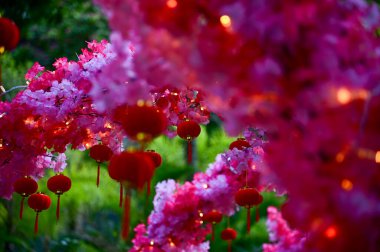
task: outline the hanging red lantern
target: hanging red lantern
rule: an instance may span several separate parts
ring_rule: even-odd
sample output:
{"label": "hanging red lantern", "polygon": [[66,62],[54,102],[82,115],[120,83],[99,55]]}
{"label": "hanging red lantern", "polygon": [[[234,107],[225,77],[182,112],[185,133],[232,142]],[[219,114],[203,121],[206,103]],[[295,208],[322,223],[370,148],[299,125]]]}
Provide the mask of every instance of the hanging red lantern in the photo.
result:
{"label": "hanging red lantern", "polygon": [[221,212],[216,210],[213,210],[207,213],[203,214],[202,220],[205,222],[211,223],[212,225],[212,233],[211,240],[214,241],[215,228],[215,224],[220,223],[222,219],[223,216]]}
{"label": "hanging red lantern", "polygon": [[0,18],[0,52],[4,50],[5,50],[9,51],[15,49],[19,41],[20,37],[20,33],[18,28],[16,24],[11,20],[7,18],[1,17]]}
{"label": "hanging red lantern", "polygon": [[60,173],[48,179],[47,184],[48,189],[54,193],[58,196],[57,202],[56,213],[56,219],[59,220],[60,214],[60,196],[71,188],[71,179],[63,174]]}
{"label": "hanging red lantern", "polygon": [[[125,151],[121,153],[113,155],[108,166],[108,170],[110,177],[120,183],[120,200],[119,204],[121,205],[123,194],[123,186],[129,189],[136,189],[141,190],[145,187],[143,186],[150,181],[154,173],[155,165],[150,157],[143,152],[133,152]],[[129,232],[130,200],[130,196],[128,192],[125,197],[124,206],[124,211],[122,231],[122,238],[125,239],[128,237]]]}
{"label": "hanging red lantern", "polygon": [[227,227],[229,228],[224,229],[221,233],[221,239],[227,241],[228,243],[228,252],[231,252],[232,250],[232,241],[236,239],[237,235],[237,233],[235,229]]}
{"label": "hanging red lantern", "polygon": [[96,183],[97,187],[99,187],[100,179],[100,164],[105,162],[109,161],[113,154],[112,150],[107,146],[102,144],[98,144],[91,147],[89,153],[90,157],[96,161],[98,165],[97,170],[97,179]]}
{"label": "hanging red lantern", "polygon": [[201,131],[201,127],[195,122],[190,120],[186,120],[177,125],[177,132],[178,136],[187,141],[187,163],[190,164],[192,163],[192,140],[200,135]]}
{"label": "hanging red lantern", "polygon": [[143,144],[149,142],[153,139],[161,134],[166,130],[167,126],[167,118],[161,110],[156,107],[143,102],[139,102],[138,105],[133,106],[129,106],[125,108],[118,109],[116,116],[116,120],[121,122],[123,128],[128,137],[133,140],[136,140]]}
{"label": "hanging red lantern", "polygon": [[36,213],[36,216],[34,229],[34,233],[37,234],[38,230],[38,217],[40,212],[49,208],[51,204],[51,200],[49,196],[40,192],[38,193],[32,194],[28,199],[28,203],[29,207],[33,209]]}
{"label": "hanging red lantern", "polygon": [[[254,188],[245,187],[236,192],[235,197],[235,202],[240,206],[247,208],[247,232],[250,232],[251,220],[250,214],[250,210],[253,206],[257,206],[263,201],[263,198],[261,194]],[[257,221],[259,217],[258,214],[258,207],[256,209],[256,219]]]}
{"label": "hanging red lantern", "polygon": [[237,148],[239,150],[244,150],[242,149],[250,147],[250,145],[248,141],[243,138],[236,138],[238,139],[234,141],[230,144],[229,149],[231,150],[235,148]]}
{"label": "hanging red lantern", "polygon": [[15,181],[13,185],[15,192],[16,192],[22,196],[20,207],[19,218],[22,219],[23,213],[24,202],[25,198],[36,192],[38,188],[38,184],[37,183],[34,179],[29,176],[25,176],[21,178],[20,178]]}
{"label": "hanging red lantern", "polygon": [[[161,155],[153,150],[148,150],[144,152],[151,158],[155,166],[155,170],[156,169],[162,164],[162,159]],[[147,194],[149,197],[151,190],[151,179],[147,184]]]}

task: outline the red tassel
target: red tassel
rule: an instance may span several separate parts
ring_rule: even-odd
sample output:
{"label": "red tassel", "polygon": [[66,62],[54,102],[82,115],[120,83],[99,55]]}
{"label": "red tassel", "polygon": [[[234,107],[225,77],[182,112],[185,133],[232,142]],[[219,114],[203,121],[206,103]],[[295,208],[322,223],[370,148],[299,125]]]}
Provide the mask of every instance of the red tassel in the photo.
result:
{"label": "red tassel", "polygon": [[212,223],[212,227],[211,240],[214,241],[215,237],[215,225],[216,224]]}
{"label": "red tassel", "polygon": [[39,212],[36,212],[35,224],[34,229],[34,234],[36,235],[38,232],[38,220]]}
{"label": "red tassel", "polygon": [[97,187],[99,187],[100,181],[100,164],[98,161],[97,174],[97,179],[96,183]]}
{"label": "red tassel", "polygon": [[129,234],[130,218],[130,195],[126,194],[124,204],[124,211],[122,227],[122,239],[126,240],[127,239]]}
{"label": "red tassel", "polygon": [[188,139],[187,146],[187,163],[190,164],[192,163],[192,142],[189,140]]}
{"label": "red tassel", "polygon": [[22,219],[23,214],[23,210],[25,197],[23,195],[22,198],[20,205],[20,209],[19,218]]}
{"label": "red tassel", "polygon": [[56,211],[56,216],[57,222],[59,220],[60,216],[60,195],[58,194],[57,206]]}
{"label": "red tassel", "polygon": [[232,241],[230,240],[228,240],[228,252],[231,252],[232,250]]}
{"label": "red tassel", "polygon": [[259,208],[257,205],[256,210],[256,221],[257,223],[260,219],[260,215]]}
{"label": "red tassel", "polygon": [[122,207],[123,197],[123,186],[121,182],[120,183],[120,188],[119,203],[119,207]]}
{"label": "red tassel", "polygon": [[250,208],[248,206],[247,211],[247,222],[246,220],[247,224],[247,233],[249,233],[250,232],[251,222]]}
{"label": "red tassel", "polygon": [[149,198],[151,191],[151,181],[150,179],[147,183],[147,195]]}

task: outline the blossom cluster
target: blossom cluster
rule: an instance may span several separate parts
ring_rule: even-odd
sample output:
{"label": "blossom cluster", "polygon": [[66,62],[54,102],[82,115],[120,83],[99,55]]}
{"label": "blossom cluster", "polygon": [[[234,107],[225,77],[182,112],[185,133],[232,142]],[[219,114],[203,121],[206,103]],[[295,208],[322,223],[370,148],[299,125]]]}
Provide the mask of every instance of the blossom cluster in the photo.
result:
{"label": "blossom cluster", "polygon": [[[154,209],[148,219],[148,226],[141,224],[135,228],[136,234],[133,240],[134,247],[129,251],[140,251],[152,247],[158,248],[167,251],[208,251],[210,245],[205,240],[206,236],[211,230],[209,224],[204,225],[201,218],[202,214],[213,210],[217,210],[226,216],[232,216],[238,209],[234,199],[235,193],[241,188],[245,186],[260,188],[264,189],[266,186],[260,184],[259,180],[262,167],[262,159],[263,153],[262,146],[256,145],[253,147],[248,147],[242,150],[234,149],[218,155],[214,163],[210,164],[204,173],[200,172],[195,174],[193,180],[185,183],[181,185],[172,180],[163,181],[156,185],[156,194],[154,200]],[[260,142],[256,134],[250,134],[248,129],[246,135],[251,137],[247,141],[254,143]],[[234,162],[242,164],[238,170],[227,160],[234,155]]]}
{"label": "blossom cluster", "polygon": [[[193,121],[199,124],[207,124],[209,121],[210,113],[207,109],[207,105],[202,94],[198,90],[186,88],[181,90],[171,88],[170,90],[166,88],[167,89],[162,90],[152,91],[153,95],[154,104],[165,112],[167,115],[170,126],[177,126],[181,122],[188,119]],[[176,133],[173,131],[168,131],[166,135],[171,136]]]}
{"label": "blossom cluster", "polygon": [[268,207],[267,212],[268,212],[266,224],[269,232],[269,240],[274,244],[263,244],[263,252],[297,252],[304,251],[305,247],[304,246],[306,239],[305,235],[300,232],[301,231],[295,230],[291,230],[279,211],[274,207]]}
{"label": "blossom cluster", "polygon": [[[364,0],[280,1],[273,0],[187,1],[110,0],[95,0],[103,9],[109,19],[110,27],[124,39],[136,42],[135,61],[136,75],[161,89],[167,85],[177,87],[198,86],[205,95],[209,109],[222,117],[227,131],[231,134],[236,134],[249,124],[267,129],[269,141],[265,154],[267,165],[262,178],[287,191],[290,198],[286,217],[290,224],[304,231],[312,232],[309,246],[319,251],[375,250],[379,240],[378,223],[379,185],[376,181],[380,176],[378,165],[380,161],[380,139],[378,114],[380,110],[380,71],[380,42],[376,34],[380,20],[380,13],[377,5]],[[325,238],[330,226],[336,227],[337,235],[331,238]]]}
{"label": "blossom cluster", "polygon": [[88,49],[83,50],[78,61],[69,61],[65,58],[58,59],[53,65],[55,69],[51,71],[47,71],[36,62],[25,76],[28,85],[27,89],[17,94],[11,102],[0,102],[0,109],[1,118],[0,123],[0,168],[0,197],[10,198],[13,191],[13,182],[18,178],[24,176],[31,176],[37,179],[43,176],[45,168],[51,168],[56,172],[62,172],[66,165],[64,153],[69,144],[74,149],[84,150],[101,141],[118,151],[123,134],[119,126],[112,122],[108,117],[94,109],[94,105],[89,94],[92,84],[90,78],[107,64],[107,59],[112,58],[109,42],[88,42]]}

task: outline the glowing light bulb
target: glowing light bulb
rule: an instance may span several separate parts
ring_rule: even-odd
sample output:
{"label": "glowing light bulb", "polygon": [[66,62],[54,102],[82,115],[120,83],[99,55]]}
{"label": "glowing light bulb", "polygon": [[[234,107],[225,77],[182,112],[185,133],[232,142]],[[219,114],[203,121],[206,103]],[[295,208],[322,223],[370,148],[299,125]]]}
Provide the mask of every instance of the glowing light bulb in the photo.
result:
{"label": "glowing light bulb", "polygon": [[167,7],[172,8],[172,9],[177,7],[178,4],[176,0],[168,0],[166,3]]}
{"label": "glowing light bulb", "polygon": [[336,237],[337,235],[337,229],[333,226],[328,227],[325,231],[324,234],[327,238],[332,239]]}
{"label": "glowing light bulb", "polygon": [[340,152],[336,155],[335,160],[336,158],[336,162],[340,163],[344,161],[345,157],[345,154],[341,152]]}
{"label": "glowing light bulb", "polygon": [[154,244],[154,240],[151,240],[150,243],[151,246],[155,245]]}
{"label": "glowing light bulb", "polygon": [[137,106],[141,107],[145,105],[145,101],[143,100],[138,100],[137,102]]}
{"label": "glowing light bulb", "polygon": [[376,163],[380,163],[380,151],[377,151],[375,157],[375,161]]}
{"label": "glowing light bulb", "polygon": [[342,104],[346,104],[350,102],[352,98],[351,92],[348,89],[344,88],[340,88],[337,93],[337,98],[338,102]]}
{"label": "glowing light bulb", "polygon": [[350,180],[346,179],[343,179],[341,183],[341,187],[345,190],[348,191],[352,190],[353,186],[353,184]]}
{"label": "glowing light bulb", "polygon": [[206,184],[203,184],[203,188],[206,189],[208,188],[208,184],[204,183]]}
{"label": "glowing light bulb", "polygon": [[220,23],[226,28],[230,28],[232,23],[231,20],[231,19],[228,15],[224,15],[220,17]]}

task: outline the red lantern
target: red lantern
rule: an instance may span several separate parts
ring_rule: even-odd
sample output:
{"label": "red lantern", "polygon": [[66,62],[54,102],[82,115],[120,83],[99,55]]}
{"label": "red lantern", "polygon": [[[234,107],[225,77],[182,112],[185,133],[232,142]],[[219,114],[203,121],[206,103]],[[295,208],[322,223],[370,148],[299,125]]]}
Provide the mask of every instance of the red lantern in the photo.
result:
{"label": "red lantern", "polygon": [[34,179],[29,176],[25,176],[16,180],[13,185],[15,192],[16,192],[22,196],[22,199],[20,205],[20,209],[19,218],[22,219],[23,213],[24,202],[25,198],[36,192],[38,188],[38,184],[37,183]]}
{"label": "red lantern", "polygon": [[232,228],[225,228],[221,233],[221,239],[227,241],[228,243],[228,251],[231,252],[232,250],[232,240],[236,239],[237,235],[237,231]]}
{"label": "red lantern", "polygon": [[[239,205],[243,207],[247,208],[247,232],[250,232],[251,220],[250,213],[250,209],[251,207],[259,205],[263,200],[263,198],[259,192],[254,188],[250,188],[246,187],[246,188],[239,189],[239,190],[235,195],[235,202]],[[256,219],[257,221],[259,217],[258,214],[258,206],[256,209]]]}
{"label": "red lantern", "polygon": [[166,129],[167,125],[167,119],[164,113],[156,107],[143,103],[134,106],[130,106],[125,109],[119,110],[117,116],[116,120],[120,121],[122,125],[124,130],[129,138],[136,140],[144,144],[150,141],[161,134]]}
{"label": "red lantern", "polygon": [[231,150],[235,148],[239,149],[237,150],[242,150],[242,149],[250,147],[250,146],[249,142],[244,139],[246,138],[238,138],[238,139],[231,143],[229,147],[230,151]]}
{"label": "red lantern", "polygon": [[[111,159],[108,167],[108,171],[111,178],[119,182],[121,187],[120,190],[120,205],[121,205],[123,194],[122,185],[129,189],[143,189],[144,185],[150,181],[152,177],[154,172],[155,166],[151,158],[143,152],[131,152],[125,151],[121,153],[113,155]],[[124,203],[124,212],[122,232],[122,238],[125,239],[128,237],[129,231],[129,224],[130,202],[130,196],[131,195],[127,194]]]}
{"label": "red lantern", "polygon": [[34,229],[34,233],[37,234],[38,230],[38,217],[40,212],[49,208],[51,204],[51,200],[49,196],[40,192],[38,193],[32,194],[28,199],[28,203],[29,207],[33,209],[36,213],[36,216]]}
{"label": "red lantern", "polygon": [[215,224],[221,222],[223,216],[221,212],[216,210],[213,210],[207,213],[203,214],[202,220],[204,221],[212,224],[212,233],[211,240],[214,241],[215,228]]}
{"label": "red lantern", "polygon": [[188,120],[181,122],[177,127],[177,135],[188,142],[187,155],[188,159],[187,160],[188,164],[192,164],[192,140],[200,135],[201,129],[201,128],[196,122],[189,120]]}
{"label": "red lantern", "polygon": [[91,158],[92,158],[96,161],[98,165],[97,170],[97,183],[96,181],[97,187],[99,187],[100,179],[100,163],[106,162],[109,161],[113,154],[112,150],[107,146],[105,145],[99,144],[91,147],[90,150],[89,154]]}
{"label": "red lantern", "polygon": [[0,51],[2,47],[5,50],[9,51],[14,49],[17,45],[19,41],[20,37],[20,33],[18,28],[16,24],[11,20],[7,18],[1,17],[0,18]]}
{"label": "red lantern", "polygon": [[64,193],[68,191],[71,187],[71,179],[68,177],[62,174],[58,174],[52,177],[47,181],[47,185],[48,189],[54,193],[58,196],[56,212],[56,216],[57,220],[59,220],[60,214],[60,196]]}
{"label": "red lantern", "polygon": [[[148,150],[144,153],[146,154],[151,158],[154,164],[156,169],[162,164],[162,159],[161,155],[153,150]],[[151,187],[151,182],[150,180],[147,184],[147,193],[148,197],[150,195]]]}

